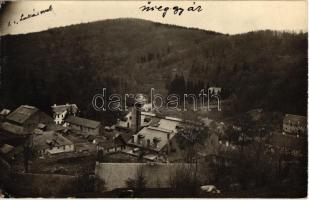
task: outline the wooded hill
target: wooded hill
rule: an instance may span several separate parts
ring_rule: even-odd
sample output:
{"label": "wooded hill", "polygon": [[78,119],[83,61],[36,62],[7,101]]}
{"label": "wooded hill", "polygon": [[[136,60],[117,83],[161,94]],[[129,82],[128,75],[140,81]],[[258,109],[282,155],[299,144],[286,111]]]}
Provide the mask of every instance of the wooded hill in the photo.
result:
{"label": "wooded hill", "polygon": [[91,101],[94,94],[101,92],[103,87],[108,88],[108,92],[129,93],[149,93],[151,87],[164,94],[171,83],[175,74],[184,77],[186,83],[222,87],[227,88],[236,95],[243,110],[261,107],[266,109],[298,114],[306,114],[307,84],[307,33],[280,32],[267,30],[234,35],[227,35],[209,31],[155,23],[150,21],[135,19],[114,19],[51,29],[46,31],[20,35],[9,35],[1,37],[1,57],[2,73],[1,96],[0,103],[6,107],[13,108],[21,104],[30,104],[47,111],[51,105],[69,102],[78,104],[87,116],[94,112],[91,106]]}

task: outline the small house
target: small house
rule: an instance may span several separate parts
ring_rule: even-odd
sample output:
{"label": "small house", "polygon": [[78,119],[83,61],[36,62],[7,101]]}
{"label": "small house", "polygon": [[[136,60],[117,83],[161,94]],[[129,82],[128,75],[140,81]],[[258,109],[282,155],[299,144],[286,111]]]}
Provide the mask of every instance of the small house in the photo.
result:
{"label": "small house", "polygon": [[74,130],[79,131],[83,134],[92,135],[99,135],[101,130],[101,124],[100,122],[88,119],[75,116],[68,116],[65,120],[69,127]]}

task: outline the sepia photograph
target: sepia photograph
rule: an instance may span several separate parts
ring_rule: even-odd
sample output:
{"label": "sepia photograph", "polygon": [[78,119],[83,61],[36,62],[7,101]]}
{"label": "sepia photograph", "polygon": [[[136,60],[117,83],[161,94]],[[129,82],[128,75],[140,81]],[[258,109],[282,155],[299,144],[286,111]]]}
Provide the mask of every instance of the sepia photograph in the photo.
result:
{"label": "sepia photograph", "polygon": [[307,124],[308,96],[308,6],[307,0],[287,0],[283,1],[247,0],[145,1],[141,0],[111,1],[4,1],[0,0],[0,198],[306,198],[308,185],[308,128]]}

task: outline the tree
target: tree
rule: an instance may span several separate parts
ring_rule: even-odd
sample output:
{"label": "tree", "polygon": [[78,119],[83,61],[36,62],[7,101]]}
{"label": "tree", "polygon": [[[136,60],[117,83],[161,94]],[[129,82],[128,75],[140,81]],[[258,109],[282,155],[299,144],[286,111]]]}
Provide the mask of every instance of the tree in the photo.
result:
{"label": "tree", "polygon": [[240,143],[242,152],[244,148],[244,147],[247,142],[247,139],[251,137],[252,137],[252,132],[253,134],[252,127],[252,122],[249,115],[248,114],[244,114],[237,118],[237,120],[235,124],[237,126],[237,130],[240,137]]}
{"label": "tree", "polygon": [[132,189],[138,194],[143,191],[146,187],[146,183],[147,183],[144,175],[144,171],[143,167],[138,167],[136,170],[135,178],[129,178],[126,180],[126,184],[128,188]]}
{"label": "tree", "polygon": [[31,136],[28,136],[23,146],[23,151],[24,165],[24,169],[25,173],[27,173],[29,169],[29,160],[33,158],[34,154],[33,143],[33,135],[29,135]]}
{"label": "tree", "polygon": [[177,168],[174,174],[171,174],[170,179],[170,187],[176,191],[186,195],[196,195],[199,189],[200,184],[200,180],[198,179],[197,172],[196,164],[191,164],[188,166],[182,166]]}
{"label": "tree", "polygon": [[105,180],[100,178],[99,176],[95,176],[94,179],[94,191],[97,192],[102,192],[106,190],[106,184]]}

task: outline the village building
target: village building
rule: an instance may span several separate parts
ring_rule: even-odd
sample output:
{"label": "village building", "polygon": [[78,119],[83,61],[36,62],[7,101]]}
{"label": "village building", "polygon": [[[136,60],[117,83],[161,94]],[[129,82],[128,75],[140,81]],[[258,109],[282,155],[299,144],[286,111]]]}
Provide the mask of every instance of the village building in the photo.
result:
{"label": "village building", "polygon": [[75,116],[68,116],[65,120],[65,121],[70,129],[71,128],[73,130],[78,131],[85,135],[100,135],[101,129],[101,124],[100,122],[88,119]]}
{"label": "village building", "polygon": [[219,95],[221,92],[222,88],[220,87],[209,87],[208,90],[210,94],[215,95]]}
{"label": "village building", "polygon": [[[134,123],[138,122],[132,118],[135,118],[135,116],[132,111],[128,111],[123,113],[121,118],[119,118],[117,123],[116,128],[121,129],[134,130]],[[156,115],[152,113],[146,112],[141,112],[140,117],[140,128],[142,128],[150,125],[151,123],[152,117],[155,117]]]}
{"label": "village building", "polygon": [[158,121],[153,121],[151,125],[147,127],[145,127],[136,134],[132,136],[128,144],[132,148],[126,149],[125,153],[137,156],[143,151],[143,158],[151,161],[155,161],[161,159],[166,159],[166,156],[175,151],[177,144],[174,136],[176,135],[177,131],[176,127],[180,122],[164,119],[159,119]]}
{"label": "village building", "polygon": [[1,128],[2,130],[7,132],[7,133],[15,135],[19,135],[21,136],[29,134],[29,132],[25,131],[25,129],[21,126],[16,125],[8,122],[5,122],[1,124]]}
{"label": "village building", "polygon": [[73,142],[54,131],[45,131],[47,132],[38,133],[34,134],[32,140],[33,145],[33,149],[37,152],[38,155],[52,154],[65,153],[70,152],[74,152],[75,148]]}
{"label": "village building", "polygon": [[288,134],[293,135],[298,137],[301,136],[305,136],[305,135],[307,132],[307,118],[304,116],[290,114],[286,114],[283,120],[283,134]]}
{"label": "village building", "polygon": [[120,118],[118,118],[117,125],[117,127],[121,128],[130,129],[132,126],[132,111],[125,111],[127,112],[122,112]]}
{"label": "village building", "polygon": [[41,123],[47,125],[47,124],[51,124],[53,123],[53,119],[49,116],[35,107],[26,105],[22,105],[15,110],[9,114],[7,116],[5,120],[9,123],[14,125],[17,126],[23,127],[23,128],[26,133],[30,133]]}
{"label": "village building", "polygon": [[53,112],[53,117],[56,124],[60,125],[64,124],[65,120],[64,120],[67,116],[71,115],[76,116],[76,115],[78,111],[78,106],[77,108],[76,104],[72,104],[58,105],[55,104],[51,107]]}
{"label": "village building", "polygon": [[11,145],[7,144],[1,144],[0,142],[0,156],[4,158],[8,161],[12,160],[13,159],[13,155],[15,154],[13,154],[15,147]]}
{"label": "village building", "polygon": [[2,109],[0,112],[0,121],[4,121],[2,120],[5,119],[5,118],[11,111],[7,109]]}
{"label": "village building", "polygon": [[99,141],[97,144],[97,151],[98,153],[101,149],[103,154],[113,153],[122,151],[122,150],[126,149],[128,142],[132,136],[132,133],[122,131],[114,130],[110,132],[104,132],[104,134],[105,140]]}
{"label": "village building", "polygon": [[306,155],[306,151],[307,143],[306,145],[307,139],[307,138],[300,137],[296,137],[292,135],[283,135],[279,133],[275,132],[271,134],[271,136],[266,140],[266,144],[270,151],[270,152],[275,153],[280,153],[281,155],[285,155],[289,156],[290,160],[292,158],[297,158],[302,157]]}

